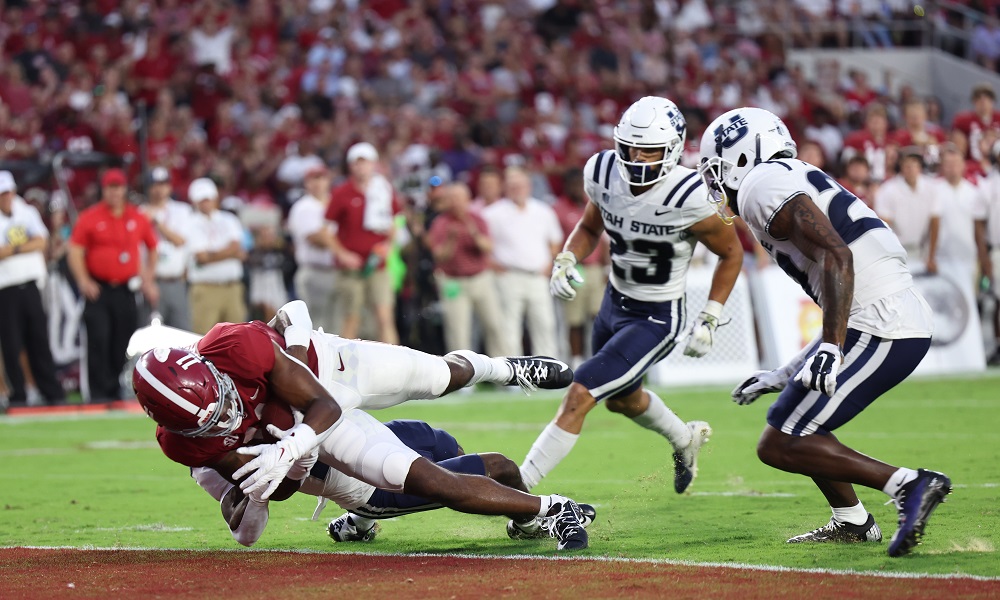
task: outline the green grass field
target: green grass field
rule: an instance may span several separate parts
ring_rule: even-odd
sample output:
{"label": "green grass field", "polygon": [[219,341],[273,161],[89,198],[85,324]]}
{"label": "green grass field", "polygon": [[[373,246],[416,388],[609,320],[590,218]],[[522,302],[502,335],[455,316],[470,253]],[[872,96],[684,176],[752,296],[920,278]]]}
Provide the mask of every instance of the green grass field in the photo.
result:
{"label": "green grass field", "polygon": [[[979,377],[913,380],[903,384],[838,433],[843,442],[890,463],[941,470],[952,477],[956,491],[933,516],[924,543],[909,558],[889,559],[885,544],[853,546],[787,545],[786,538],[824,524],[830,517],[826,503],[808,479],[773,470],[757,461],[754,449],[767,409],[767,398],[749,407],[738,407],[728,399],[728,387],[658,391],[681,418],[709,420],[716,432],[700,458],[700,475],[687,495],[673,493],[670,452],[666,441],[601,408],[594,411],[574,452],[536,491],[563,493],[598,506],[598,521],[591,526],[591,547],[584,555],[872,571],[1000,576],[1000,432],[1000,372]],[[142,547],[149,548],[236,548],[214,502],[187,476],[187,469],[164,458],[154,443],[152,421],[143,416],[124,413],[75,418],[0,418],[0,546]],[[508,554],[554,554],[554,540],[514,542],[505,537],[503,519],[464,515],[442,510],[384,522],[381,536],[368,545],[335,544],[326,536],[324,524],[341,513],[331,504],[318,522],[309,521],[316,500],[300,495],[282,504],[272,503],[270,525],[257,548],[349,551]],[[397,417],[422,419],[452,432],[467,451],[501,451],[520,463],[537,434],[553,415],[559,398],[552,394],[475,393],[429,402],[414,402],[375,415],[386,420]],[[895,529],[896,512],[881,492],[860,488],[859,495],[888,538]]]}

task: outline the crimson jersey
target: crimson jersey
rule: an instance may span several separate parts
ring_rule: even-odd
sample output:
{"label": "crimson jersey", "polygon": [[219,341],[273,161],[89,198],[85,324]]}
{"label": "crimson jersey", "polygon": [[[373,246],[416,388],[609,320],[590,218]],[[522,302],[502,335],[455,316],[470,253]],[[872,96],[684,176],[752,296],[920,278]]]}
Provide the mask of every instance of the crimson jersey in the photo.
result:
{"label": "crimson jersey", "polygon": [[979,146],[983,133],[988,130],[995,130],[1000,131],[1000,112],[993,112],[990,119],[984,121],[973,111],[967,111],[958,114],[954,117],[952,128],[961,132],[967,137],[968,143],[967,158],[971,158],[977,160],[982,160],[983,156]]}
{"label": "crimson jersey", "polygon": [[871,178],[875,181],[882,182],[886,177],[886,151],[887,139],[877,140],[868,130],[858,130],[846,135],[844,142],[844,148],[842,152],[842,160],[846,163],[852,156],[861,155],[867,159],[870,168]]}
{"label": "crimson jersey", "polygon": [[[269,401],[282,401],[271,396],[267,381],[275,362],[272,341],[284,350],[285,342],[281,335],[260,320],[247,323],[221,323],[214,326],[196,345],[197,353],[212,362],[219,371],[230,376],[241,398],[245,415],[240,427],[229,435],[213,437],[188,437],[167,430],[161,426],[157,427],[156,438],[164,454],[172,460],[190,467],[211,466],[229,452],[248,443],[262,427],[260,420],[265,404]],[[308,358],[310,371],[318,374],[318,363],[315,352],[310,345]]]}

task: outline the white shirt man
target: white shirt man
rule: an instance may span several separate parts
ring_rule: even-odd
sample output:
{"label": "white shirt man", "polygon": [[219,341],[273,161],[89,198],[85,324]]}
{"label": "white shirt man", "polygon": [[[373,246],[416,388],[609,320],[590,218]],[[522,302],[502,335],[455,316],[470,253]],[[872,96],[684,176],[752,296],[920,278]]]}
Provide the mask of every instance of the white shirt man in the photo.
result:
{"label": "white shirt man", "polygon": [[988,264],[985,243],[985,233],[988,208],[985,200],[977,188],[964,178],[965,170],[965,159],[955,147],[948,145],[943,151],[940,169],[941,175],[936,196],[939,207],[931,221],[930,247],[928,251],[928,269],[934,272],[946,273],[959,284],[975,286],[980,260]]}
{"label": "white shirt man", "polygon": [[152,170],[150,179],[149,202],[142,207],[153,225],[158,237],[156,275],[157,283],[160,288],[160,299],[157,308],[163,319],[164,324],[184,330],[190,330],[191,324],[187,286],[185,277],[189,259],[187,241],[192,213],[191,205],[173,200],[170,196],[171,192],[170,174],[165,167],[157,167]]}
{"label": "white shirt man", "polygon": [[555,356],[557,352],[555,311],[553,300],[548,292],[548,275],[552,265],[552,258],[558,252],[563,236],[556,214],[551,207],[530,196],[530,178],[522,168],[510,167],[505,174],[507,196],[484,209],[482,215],[488,226],[493,243],[493,258],[498,268],[499,295],[512,330],[508,333],[512,347],[519,347],[522,322],[526,320],[532,343],[532,354]]}
{"label": "white shirt man", "polygon": [[937,198],[938,184],[933,177],[922,174],[922,158],[918,155],[906,155],[901,158],[900,173],[882,184],[875,195],[874,208],[877,213],[891,228],[907,252],[909,262],[926,260],[931,217],[938,216],[939,206]]}
{"label": "white shirt man", "polygon": [[188,240],[190,259],[188,267],[188,279],[193,328],[196,333],[204,334],[217,322],[243,322],[246,317],[243,280],[243,261],[245,254],[243,248],[244,230],[239,218],[232,214],[218,209],[219,193],[213,181],[206,178],[194,180],[189,188],[189,198],[197,209],[191,216]]}
{"label": "white shirt man", "polygon": [[297,269],[295,277],[295,292],[310,308],[315,326],[321,327],[326,331],[334,331],[335,323],[333,298],[335,277],[333,252],[330,247],[330,234],[333,224],[324,220],[331,193],[331,176],[329,170],[323,165],[311,167],[305,174],[304,183],[307,192],[294,203],[288,215],[287,226],[293,240]]}
{"label": "white shirt man", "polygon": [[22,350],[26,351],[39,392],[47,400],[55,402],[64,400],[64,391],[57,379],[48,341],[47,320],[39,290],[48,275],[44,252],[48,237],[48,232],[37,210],[16,195],[16,185],[9,171],[0,171],[0,342],[4,366],[10,386],[10,402],[12,406],[23,405],[27,399],[25,380],[20,361]]}

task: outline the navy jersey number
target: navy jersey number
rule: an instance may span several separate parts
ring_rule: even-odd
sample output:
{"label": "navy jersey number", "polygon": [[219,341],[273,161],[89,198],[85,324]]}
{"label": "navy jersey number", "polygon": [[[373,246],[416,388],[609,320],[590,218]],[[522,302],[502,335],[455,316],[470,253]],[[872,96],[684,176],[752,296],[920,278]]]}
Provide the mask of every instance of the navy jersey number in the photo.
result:
{"label": "navy jersey number", "polygon": [[829,218],[833,226],[845,243],[849,245],[869,231],[887,227],[883,221],[876,217],[864,217],[855,221],[849,215],[849,210],[854,202],[861,202],[857,197],[846,189],[824,172],[817,170],[810,170],[807,175],[807,180],[821,193],[828,190],[835,189],[839,190],[831,200],[828,211]]}
{"label": "navy jersey number", "polygon": [[612,270],[618,278],[638,284],[663,284],[669,281],[671,273],[671,261],[675,253],[673,244],[669,242],[657,242],[649,240],[638,239],[627,241],[617,231],[606,229],[611,241],[610,251],[613,257],[617,255],[622,255],[629,251],[648,256],[650,261],[648,266],[632,266],[629,272],[612,259]]}

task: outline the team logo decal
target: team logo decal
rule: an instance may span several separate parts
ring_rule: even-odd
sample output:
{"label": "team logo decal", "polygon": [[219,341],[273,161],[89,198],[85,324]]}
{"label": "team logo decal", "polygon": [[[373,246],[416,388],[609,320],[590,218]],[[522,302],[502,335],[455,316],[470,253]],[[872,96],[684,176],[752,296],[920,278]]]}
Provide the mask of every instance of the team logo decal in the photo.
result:
{"label": "team logo decal", "polygon": [[720,124],[714,131],[716,150],[716,154],[722,156],[722,150],[730,148],[742,139],[748,134],[749,130],[747,122],[741,115],[738,114],[731,117],[728,125],[724,126]]}

